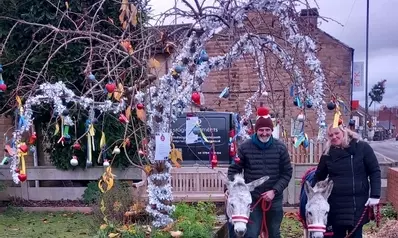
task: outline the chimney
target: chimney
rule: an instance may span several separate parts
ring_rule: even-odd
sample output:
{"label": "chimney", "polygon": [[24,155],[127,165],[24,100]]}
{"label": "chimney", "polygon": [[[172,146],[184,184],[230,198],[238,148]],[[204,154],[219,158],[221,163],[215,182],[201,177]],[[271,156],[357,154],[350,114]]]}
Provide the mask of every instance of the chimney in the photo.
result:
{"label": "chimney", "polygon": [[311,8],[307,9],[302,9],[300,13],[300,17],[304,20],[303,21],[306,25],[309,24],[311,28],[312,27],[313,27],[317,28],[317,24],[319,15],[318,9],[316,8]]}

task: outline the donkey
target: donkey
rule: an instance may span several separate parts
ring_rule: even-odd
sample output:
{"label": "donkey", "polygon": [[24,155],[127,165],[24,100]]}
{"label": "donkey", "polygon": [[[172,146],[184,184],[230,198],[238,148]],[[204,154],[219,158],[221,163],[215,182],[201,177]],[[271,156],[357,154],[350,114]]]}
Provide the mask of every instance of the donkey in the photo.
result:
{"label": "donkey", "polygon": [[228,198],[226,202],[226,212],[230,223],[233,224],[235,233],[239,237],[243,237],[247,230],[247,224],[249,220],[251,209],[252,200],[251,193],[255,188],[262,184],[270,178],[267,176],[262,177],[249,183],[245,183],[244,179],[243,174],[236,174],[233,181],[230,181],[226,175],[222,171],[218,171],[224,181],[229,192]]}
{"label": "donkey", "polygon": [[305,181],[304,186],[304,190],[306,195],[308,199],[305,208],[305,221],[307,228],[307,232],[305,232],[305,238],[323,238],[326,231],[327,225],[328,215],[330,207],[328,200],[333,188],[333,181],[327,178],[326,180],[317,182],[315,186],[312,188],[309,181]]}

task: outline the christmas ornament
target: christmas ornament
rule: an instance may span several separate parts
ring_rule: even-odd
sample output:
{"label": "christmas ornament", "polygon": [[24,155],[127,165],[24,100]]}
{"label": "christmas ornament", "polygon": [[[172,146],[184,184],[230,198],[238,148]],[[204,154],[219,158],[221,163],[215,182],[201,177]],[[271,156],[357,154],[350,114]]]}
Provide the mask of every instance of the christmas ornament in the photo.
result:
{"label": "christmas ornament", "polygon": [[79,142],[76,141],[73,145],[72,148],[75,150],[81,150],[81,146]]}
{"label": "christmas ornament", "polygon": [[32,144],[30,145],[34,144],[37,138],[35,131],[30,137],[29,140],[29,144]]}
{"label": "christmas ornament", "polygon": [[220,93],[219,98],[228,98],[229,96],[229,87],[225,87],[227,88],[224,88],[222,92]]}
{"label": "christmas ornament", "polygon": [[334,110],[336,108],[336,104],[332,101],[330,101],[329,103],[328,101],[327,108],[330,110]]}
{"label": "christmas ornament", "polygon": [[136,106],[136,109],[139,110],[143,110],[144,108],[144,104],[140,103],[139,102]]}
{"label": "christmas ornament", "polygon": [[19,151],[20,149],[23,153],[27,153],[28,151],[28,147],[25,143],[21,143],[19,147]]}
{"label": "christmas ornament", "polygon": [[213,170],[218,164],[218,159],[216,154],[214,153],[216,152],[213,152],[211,158],[211,166]]}
{"label": "christmas ornament", "polygon": [[2,75],[3,71],[2,65],[0,63],[0,92],[2,92],[6,91],[7,87],[7,86],[4,82]]}
{"label": "christmas ornament", "polygon": [[120,151],[119,147],[115,146],[114,150],[113,150],[112,154],[116,154],[116,155],[120,154],[121,151]]}
{"label": "christmas ornament", "polygon": [[20,173],[18,176],[19,181],[21,182],[25,182],[27,179],[27,178],[26,174]]}
{"label": "christmas ornament", "polygon": [[70,164],[75,167],[76,166],[78,165],[78,161],[77,156],[72,156],[72,159],[70,160]]}
{"label": "christmas ornament", "polygon": [[127,118],[124,114],[121,113],[119,116],[119,121],[124,124],[127,124],[129,122]]}
{"label": "christmas ornament", "polygon": [[103,166],[106,167],[110,166],[110,164],[108,160],[104,160]]}
{"label": "christmas ornament", "polygon": [[89,80],[92,81],[96,81],[96,77],[91,73],[88,77]]}
{"label": "christmas ornament", "polygon": [[349,122],[349,126],[355,126],[355,120],[354,119],[350,119]]}
{"label": "christmas ornament", "polygon": [[200,98],[200,94],[197,92],[193,92],[191,98],[194,103],[198,105],[202,104],[201,103]]}
{"label": "christmas ornament", "polygon": [[107,83],[105,87],[108,93],[112,93],[114,92],[116,88],[116,84],[114,83]]}
{"label": "christmas ornament", "polygon": [[179,74],[183,72],[184,69],[185,68],[180,65],[178,65],[175,67],[175,71]]}
{"label": "christmas ornament", "polygon": [[304,114],[300,113],[297,117],[297,120],[300,122],[304,122],[305,118]]}

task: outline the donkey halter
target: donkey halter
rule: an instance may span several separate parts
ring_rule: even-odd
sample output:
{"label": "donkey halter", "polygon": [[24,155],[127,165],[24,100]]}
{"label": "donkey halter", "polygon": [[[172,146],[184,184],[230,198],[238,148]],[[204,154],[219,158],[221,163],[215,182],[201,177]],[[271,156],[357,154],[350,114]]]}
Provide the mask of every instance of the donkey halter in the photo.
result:
{"label": "donkey halter", "polygon": [[321,232],[325,233],[326,231],[326,226],[322,224],[311,224],[307,226],[307,230],[310,232]]}
{"label": "donkey halter", "polygon": [[238,222],[242,222],[247,224],[249,221],[249,217],[245,215],[233,215],[232,214],[231,219],[233,223]]}

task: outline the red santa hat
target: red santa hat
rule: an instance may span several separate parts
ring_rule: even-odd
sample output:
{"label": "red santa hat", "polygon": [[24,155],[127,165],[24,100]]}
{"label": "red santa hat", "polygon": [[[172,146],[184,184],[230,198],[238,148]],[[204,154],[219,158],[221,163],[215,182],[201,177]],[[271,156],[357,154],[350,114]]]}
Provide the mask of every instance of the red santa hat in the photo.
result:
{"label": "red santa hat", "polygon": [[269,109],[265,107],[259,107],[257,110],[257,119],[255,125],[255,131],[262,127],[267,127],[273,130],[273,123],[271,118],[269,114]]}

